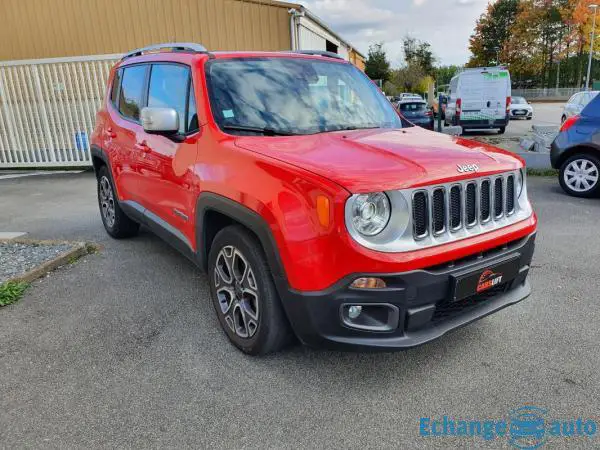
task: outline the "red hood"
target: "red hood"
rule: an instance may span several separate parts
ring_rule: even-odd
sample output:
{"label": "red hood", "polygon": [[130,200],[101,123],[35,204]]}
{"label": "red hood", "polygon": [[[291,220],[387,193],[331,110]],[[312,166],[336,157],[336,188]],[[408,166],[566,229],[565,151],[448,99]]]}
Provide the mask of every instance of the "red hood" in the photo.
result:
{"label": "red hood", "polygon": [[353,193],[391,190],[454,181],[464,178],[473,178],[473,172],[462,174],[457,171],[457,165],[476,164],[479,168],[477,175],[491,174],[516,169],[523,166],[522,160],[509,152],[475,141],[428,131],[415,127],[401,130],[388,130],[384,129],[326,133],[304,136],[278,137],[240,137],[236,139],[236,145],[300,167],[330,179]]}

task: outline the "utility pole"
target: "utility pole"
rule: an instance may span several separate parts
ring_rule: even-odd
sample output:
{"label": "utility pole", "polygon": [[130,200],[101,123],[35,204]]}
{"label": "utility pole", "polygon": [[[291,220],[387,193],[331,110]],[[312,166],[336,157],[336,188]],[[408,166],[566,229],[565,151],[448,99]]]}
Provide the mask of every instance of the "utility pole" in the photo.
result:
{"label": "utility pole", "polygon": [[594,4],[588,5],[593,11],[593,25],[592,27],[591,38],[589,56],[587,72],[585,87],[585,90],[589,90],[589,85],[591,73],[592,58],[593,52],[593,48],[595,36],[595,27],[596,13],[598,5]]}

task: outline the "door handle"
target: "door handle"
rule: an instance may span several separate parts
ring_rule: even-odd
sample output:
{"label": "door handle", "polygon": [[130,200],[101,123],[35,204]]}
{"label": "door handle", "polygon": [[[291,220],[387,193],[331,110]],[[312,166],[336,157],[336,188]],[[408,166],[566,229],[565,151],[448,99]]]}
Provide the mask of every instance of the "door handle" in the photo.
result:
{"label": "door handle", "polygon": [[116,138],[117,136],[117,135],[113,130],[113,129],[109,127],[109,128],[106,129],[104,133],[107,137],[112,138]]}
{"label": "door handle", "polygon": [[150,152],[151,148],[147,145],[146,141],[140,141],[142,142],[138,142],[135,144],[135,148],[144,152]]}

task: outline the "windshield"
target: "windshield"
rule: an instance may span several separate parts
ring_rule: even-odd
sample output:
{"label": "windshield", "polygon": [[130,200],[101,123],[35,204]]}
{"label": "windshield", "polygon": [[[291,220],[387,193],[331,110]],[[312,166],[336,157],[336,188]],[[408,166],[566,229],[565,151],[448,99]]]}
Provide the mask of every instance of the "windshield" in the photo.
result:
{"label": "windshield", "polygon": [[427,107],[426,103],[420,102],[416,102],[412,103],[400,103],[399,106],[401,111],[404,112],[420,112],[424,111],[428,108]]}
{"label": "windshield", "polygon": [[322,132],[368,128],[402,128],[401,119],[384,96],[366,76],[352,65],[311,59],[289,58],[237,58],[211,61],[208,65],[207,76],[212,113],[220,128],[235,134],[312,134]]}
{"label": "windshield", "polygon": [[511,102],[513,104],[525,104],[527,103],[525,99],[522,97],[512,97]]}

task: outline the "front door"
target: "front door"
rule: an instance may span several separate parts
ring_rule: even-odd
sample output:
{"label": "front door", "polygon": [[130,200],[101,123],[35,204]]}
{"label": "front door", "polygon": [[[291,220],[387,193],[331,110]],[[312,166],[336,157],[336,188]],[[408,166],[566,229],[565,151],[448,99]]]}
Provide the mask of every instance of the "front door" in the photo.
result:
{"label": "front door", "polygon": [[135,143],[140,150],[138,163],[141,176],[139,190],[142,205],[146,208],[148,219],[158,224],[193,248],[195,240],[194,219],[195,203],[198,193],[198,188],[194,183],[190,169],[196,158],[200,133],[198,125],[193,85],[190,75],[190,67],[181,64],[167,63],[158,63],[151,66],[148,90],[148,106],[174,108],[179,114],[179,133],[175,136],[165,136],[146,133]]}

